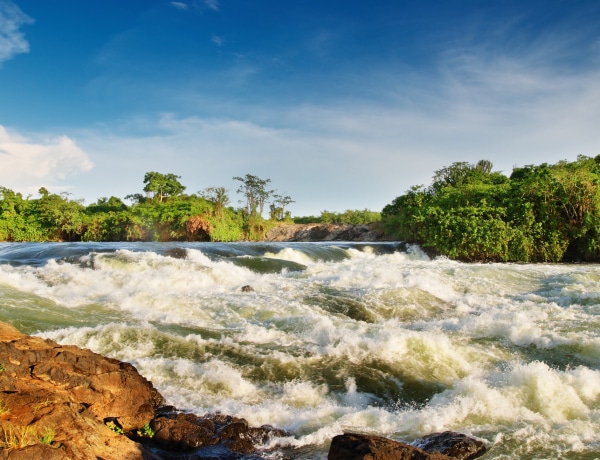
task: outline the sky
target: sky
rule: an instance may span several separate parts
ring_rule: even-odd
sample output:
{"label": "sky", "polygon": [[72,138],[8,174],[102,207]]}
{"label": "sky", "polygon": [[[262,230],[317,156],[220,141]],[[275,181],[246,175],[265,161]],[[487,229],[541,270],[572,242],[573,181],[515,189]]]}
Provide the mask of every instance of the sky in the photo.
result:
{"label": "sky", "polygon": [[191,195],[210,187],[226,187],[233,205],[238,205],[236,176],[251,174],[270,181],[271,189],[296,201],[288,207],[294,216],[318,215],[325,210],[369,209],[377,212],[414,185],[429,185],[434,172],[455,162],[490,160],[496,170],[509,175],[515,167],[600,155],[600,0],[300,0],[0,0],[0,186],[37,198],[40,186],[90,204],[103,197],[142,193],[145,172],[175,173]]}

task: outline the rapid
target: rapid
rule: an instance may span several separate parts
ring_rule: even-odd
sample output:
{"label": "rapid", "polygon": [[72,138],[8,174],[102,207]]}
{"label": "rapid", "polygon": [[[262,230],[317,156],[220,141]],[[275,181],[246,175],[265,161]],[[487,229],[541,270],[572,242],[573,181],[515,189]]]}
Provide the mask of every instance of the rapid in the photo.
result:
{"label": "rapid", "polygon": [[[198,414],[221,412],[245,418],[253,426],[268,424],[292,433],[265,447],[264,458],[326,459],[330,438],[347,430],[372,434],[408,442],[431,433],[452,429],[484,440],[489,450],[483,459],[592,459],[600,456],[600,267],[586,264],[466,264],[442,258],[429,259],[418,247],[390,243],[0,243],[0,318],[24,332],[89,349],[133,364],[174,407]],[[251,286],[254,291],[242,292],[242,286]]]}

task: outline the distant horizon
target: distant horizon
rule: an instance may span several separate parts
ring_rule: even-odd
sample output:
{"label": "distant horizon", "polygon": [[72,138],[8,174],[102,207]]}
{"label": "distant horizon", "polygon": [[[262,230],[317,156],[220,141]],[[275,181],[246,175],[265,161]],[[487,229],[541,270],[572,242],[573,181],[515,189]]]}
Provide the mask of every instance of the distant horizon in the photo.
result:
{"label": "distant horizon", "polygon": [[495,170],[509,175],[513,168],[600,155],[600,2],[589,0],[569,2],[468,0],[409,2],[339,0],[295,2],[224,0],[131,0],[81,1],[0,0],[0,185],[32,197],[42,185],[53,193],[67,192],[89,204],[106,195],[107,190],[120,199],[141,189],[145,171],[177,174],[191,195],[209,187],[226,187],[234,204],[238,199],[232,177],[248,173],[272,180],[273,188],[297,201],[288,207],[294,216],[318,215],[324,210],[339,212],[351,209],[379,210],[414,185],[429,185],[434,171],[456,162],[492,161]]}

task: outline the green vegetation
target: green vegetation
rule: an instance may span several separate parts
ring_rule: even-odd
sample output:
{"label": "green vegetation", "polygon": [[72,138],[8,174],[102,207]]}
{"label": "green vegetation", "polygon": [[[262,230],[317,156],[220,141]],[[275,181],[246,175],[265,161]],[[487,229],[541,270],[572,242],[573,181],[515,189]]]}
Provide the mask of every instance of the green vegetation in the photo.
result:
{"label": "green vegetation", "polygon": [[114,421],[107,421],[105,424],[110,430],[117,434],[124,435],[124,432],[121,426],[120,426]]}
{"label": "green vegetation", "polygon": [[438,254],[465,261],[514,261],[525,262],[600,261],[600,156],[593,158],[581,156],[574,162],[561,161],[556,164],[530,165],[514,169],[510,177],[492,171],[492,164],[485,159],[473,165],[464,162],[456,163],[435,172],[432,183],[429,187],[415,186],[386,206],[382,212],[382,219],[387,233],[403,241],[417,244]]}
{"label": "green vegetation", "polygon": [[[266,189],[271,179],[262,179],[248,174],[244,177],[235,177],[241,184],[238,190],[246,199],[243,207],[238,209],[229,206],[229,199],[225,187],[212,187],[196,194],[184,194],[186,187],[180,183],[178,175],[149,172],[144,175],[144,194],[138,193],[126,196],[124,200],[131,200],[132,204],[128,207],[119,197],[101,198],[86,207],[81,200],[73,200],[68,193],[52,194],[43,187],[39,190],[40,198],[25,197],[7,188],[0,187],[0,241],[19,242],[68,241],[220,241],[260,240],[267,230],[281,221],[290,221],[290,214],[284,208],[294,201],[290,197],[276,194],[275,190]],[[262,218],[263,209],[271,201],[271,217],[268,221]]]}
{"label": "green vegetation", "polygon": [[50,427],[46,427],[42,433],[38,435],[38,440],[42,443],[44,444],[51,445],[54,439],[56,434],[54,430]]}
{"label": "green vegetation", "polygon": [[152,429],[149,424],[145,424],[142,428],[137,431],[137,435],[141,437],[145,437],[150,438],[154,437],[155,433]]}
{"label": "green vegetation", "polygon": [[317,217],[313,216],[300,217],[296,217],[292,220],[296,223],[302,224],[306,223],[349,224],[357,225],[368,224],[381,221],[381,213],[366,209],[362,210],[347,210],[342,213],[336,213],[325,210],[321,212],[321,215]]}

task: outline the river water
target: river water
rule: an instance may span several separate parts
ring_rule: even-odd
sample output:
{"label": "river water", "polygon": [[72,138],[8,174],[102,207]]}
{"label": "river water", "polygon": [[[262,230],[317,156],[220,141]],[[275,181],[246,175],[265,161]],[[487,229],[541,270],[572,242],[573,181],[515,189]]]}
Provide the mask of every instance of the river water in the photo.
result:
{"label": "river water", "polygon": [[[430,259],[417,248],[394,243],[105,243],[0,244],[0,318],[27,333],[82,347],[131,363],[176,407],[200,415],[219,411],[247,419],[254,426],[269,424],[289,431],[293,436],[282,438],[261,455],[265,458],[326,459],[329,439],[345,431],[365,432],[408,442],[426,434],[448,430],[458,431],[485,440],[489,450],[484,459],[600,458],[600,267],[596,265],[463,264],[442,258]],[[254,292],[242,292],[244,285],[252,285]]]}

